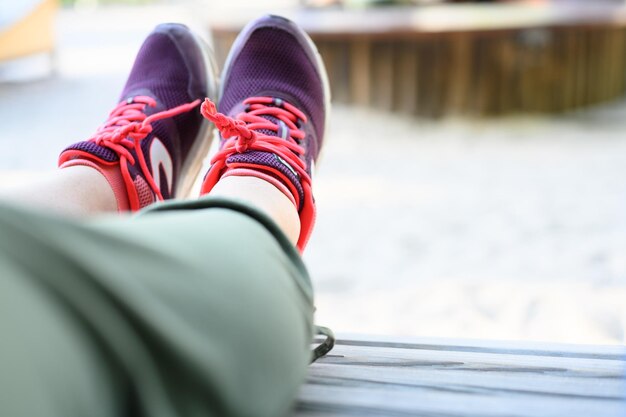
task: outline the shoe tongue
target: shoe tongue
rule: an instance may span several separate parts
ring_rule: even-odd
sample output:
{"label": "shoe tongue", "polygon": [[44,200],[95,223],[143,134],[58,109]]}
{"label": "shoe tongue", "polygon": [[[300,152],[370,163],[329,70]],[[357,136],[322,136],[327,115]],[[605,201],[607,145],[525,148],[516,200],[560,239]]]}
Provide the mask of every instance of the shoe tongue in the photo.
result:
{"label": "shoe tongue", "polygon": [[270,136],[275,136],[280,137],[281,124],[282,125],[284,125],[279,119],[273,116],[269,115],[262,115],[261,117],[271,122],[271,123],[279,126],[279,130],[278,132],[268,129],[260,129],[256,131],[259,133],[264,134]]}

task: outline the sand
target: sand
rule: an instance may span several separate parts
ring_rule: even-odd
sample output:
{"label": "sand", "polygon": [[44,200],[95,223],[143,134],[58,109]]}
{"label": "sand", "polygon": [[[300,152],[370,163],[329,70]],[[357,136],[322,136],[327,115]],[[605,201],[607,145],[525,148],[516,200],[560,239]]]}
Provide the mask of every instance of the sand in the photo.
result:
{"label": "sand", "polygon": [[419,121],[362,110],[336,108],[325,156],[316,180],[320,221],[306,257],[318,292],[319,321],[339,330],[420,336],[516,339],[587,343],[621,343],[623,339],[626,292],[626,128],[624,102],[553,119],[516,117],[493,121],[446,120],[438,123]]}

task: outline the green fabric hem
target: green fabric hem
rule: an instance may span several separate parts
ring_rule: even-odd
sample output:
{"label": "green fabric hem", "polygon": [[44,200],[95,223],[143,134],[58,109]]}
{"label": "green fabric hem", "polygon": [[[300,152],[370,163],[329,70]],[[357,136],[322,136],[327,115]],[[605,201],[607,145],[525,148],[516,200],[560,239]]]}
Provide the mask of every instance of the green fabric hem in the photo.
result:
{"label": "green fabric hem", "polygon": [[300,275],[304,281],[297,283],[305,297],[309,299],[312,304],[313,298],[313,292],[311,279],[299,253],[297,249],[289,240],[276,223],[264,212],[246,201],[232,198],[217,197],[211,196],[204,196],[193,200],[170,200],[153,204],[145,208],[137,213],[138,216],[166,211],[201,210],[215,208],[227,209],[235,211],[248,216],[259,222],[273,236],[290,259],[301,273]]}

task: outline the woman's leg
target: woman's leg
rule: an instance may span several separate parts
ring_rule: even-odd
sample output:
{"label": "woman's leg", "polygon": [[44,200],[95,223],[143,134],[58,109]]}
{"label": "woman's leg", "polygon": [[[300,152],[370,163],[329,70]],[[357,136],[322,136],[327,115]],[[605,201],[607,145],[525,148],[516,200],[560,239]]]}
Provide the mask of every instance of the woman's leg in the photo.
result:
{"label": "woman's leg", "polygon": [[166,203],[138,216],[101,218],[85,223],[0,206],[0,329],[3,341],[0,345],[0,396],[0,415],[23,416],[145,415],[150,416],[281,416],[291,406],[310,359],[313,309],[311,284],[297,251],[271,219],[251,205],[228,199],[206,197],[195,201]]}
{"label": "woman's leg", "polygon": [[118,211],[118,206],[112,188],[103,175],[91,167],[78,165],[49,173],[33,182],[4,190],[0,194],[0,199],[10,201],[18,204],[53,212],[75,216]]}

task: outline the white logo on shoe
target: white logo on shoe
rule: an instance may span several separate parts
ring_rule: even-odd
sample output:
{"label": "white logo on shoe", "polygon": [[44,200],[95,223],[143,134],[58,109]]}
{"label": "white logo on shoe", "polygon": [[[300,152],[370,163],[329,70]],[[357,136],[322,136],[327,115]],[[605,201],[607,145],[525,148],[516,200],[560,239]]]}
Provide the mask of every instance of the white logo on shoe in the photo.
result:
{"label": "white logo on shoe", "polygon": [[156,136],[151,143],[149,152],[151,163],[152,174],[155,184],[160,187],[161,183],[160,172],[162,167],[165,174],[168,194],[171,196],[172,192],[173,174],[173,163],[170,154],[164,145]]}

